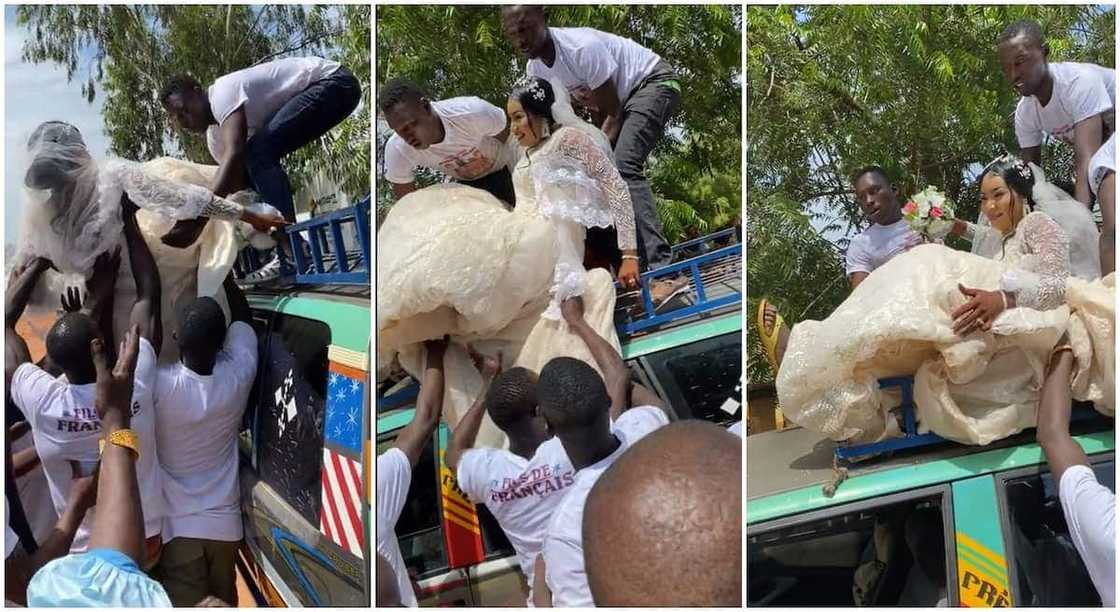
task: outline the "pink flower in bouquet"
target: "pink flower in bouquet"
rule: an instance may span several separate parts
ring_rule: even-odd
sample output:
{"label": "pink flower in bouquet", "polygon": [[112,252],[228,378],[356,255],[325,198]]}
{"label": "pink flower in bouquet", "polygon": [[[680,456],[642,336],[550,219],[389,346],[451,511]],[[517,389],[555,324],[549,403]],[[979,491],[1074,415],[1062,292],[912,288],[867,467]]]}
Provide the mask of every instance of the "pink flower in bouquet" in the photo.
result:
{"label": "pink flower in bouquet", "polygon": [[943,217],[943,210],[939,207],[932,207],[930,211],[930,217],[939,219]]}
{"label": "pink flower in bouquet", "polygon": [[904,207],[903,207],[901,213],[909,215],[915,213],[917,210],[917,204],[912,201],[908,201]]}

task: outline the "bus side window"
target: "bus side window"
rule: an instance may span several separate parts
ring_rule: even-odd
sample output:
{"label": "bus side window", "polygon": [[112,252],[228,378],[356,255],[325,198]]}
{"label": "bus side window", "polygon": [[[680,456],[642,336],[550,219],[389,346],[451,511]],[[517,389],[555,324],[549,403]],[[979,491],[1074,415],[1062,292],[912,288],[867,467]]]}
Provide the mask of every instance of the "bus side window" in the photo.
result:
{"label": "bus side window", "polygon": [[649,355],[645,357],[653,373],[667,396],[667,400],[681,418],[698,418],[725,425],[740,419],[728,414],[721,409],[728,397],[733,396],[741,377],[742,346],[739,333],[733,333],[710,338]]}
{"label": "bus side window", "polygon": [[258,435],[256,446],[258,471],[262,479],[313,526],[318,526],[321,506],[321,473],[323,446],[323,425],[327,390],[328,362],[327,353],[331,338],[329,327],[323,322],[301,317],[277,314],[267,344],[267,353],[262,360],[263,379],[256,405],[259,412]]}
{"label": "bus side window", "polygon": [[[1007,510],[1003,518],[1008,549],[1015,563],[1013,601],[1018,606],[1096,607],[1101,605],[1100,597],[1093,585],[1085,566],[1072,542],[1052,475],[1048,472],[1008,479],[1003,484]],[[1091,465],[1099,482],[1115,491],[1115,464],[1113,459]]]}
{"label": "bus side window", "polygon": [[[439,481],[436,471],[436,452],[433,443],[437,438],[434,434],[430,439],[413,471],[407,498],[394,529],[406,567],[420,579],[447,571],[449,566],[444,545],[440,512],[440,498]],[[378,457],[392,446],[395,438],[384,438],[378,442],[377,453]]]}
{"label": "bus side window", "polygon": [[939,493],[932,496],[870,506],[856,502],[855,506],[864,506],[848,511],[831,509],[818,518],[748,534],[748,606],[792,606],[805,607],[888,606],[931,607],[948,605],[946,532]]}

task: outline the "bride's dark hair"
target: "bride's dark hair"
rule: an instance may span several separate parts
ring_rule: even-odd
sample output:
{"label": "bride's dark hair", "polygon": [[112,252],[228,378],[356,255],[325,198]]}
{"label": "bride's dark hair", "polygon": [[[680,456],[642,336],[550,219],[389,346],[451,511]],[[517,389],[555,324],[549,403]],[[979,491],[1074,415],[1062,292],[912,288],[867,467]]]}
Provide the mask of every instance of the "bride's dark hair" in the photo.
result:
{"label": "bride's dark hair", "polygon": [[1030,210],[1035,207],[1032,195],[1035,182],[1035,177],[1028,163],[1023,160],[1011,155],[1004,155],[994,160],[983,169],[978,180],[978,184],[982,183],[985,177],[990,174],[998,176],[1006,183],[1008,187],[1019,195]]}
{"label": "bride's dark hair", "polygon": [[510,98],[516,100],[527,113],[545,118],[551,123],[555,123],[552,113],[552,106],[556,100],[554,91],[549,81],[538,77],[524,76],[516,82],[510,94]]}

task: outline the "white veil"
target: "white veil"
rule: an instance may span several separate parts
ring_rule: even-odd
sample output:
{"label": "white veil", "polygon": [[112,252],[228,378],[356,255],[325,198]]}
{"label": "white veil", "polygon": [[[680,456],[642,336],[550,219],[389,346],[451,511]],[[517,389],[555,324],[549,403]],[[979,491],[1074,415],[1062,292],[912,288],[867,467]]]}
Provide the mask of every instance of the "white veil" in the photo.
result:
{"label": "white veil", "polygon": [[[1071,276],[1089,280],[1100,278],[1099,241],[1099,232],[1090,212],[1086,206],[1055,185],[1047,181],[1043,170],[1036,164],[1028,163],[1029,170],[1033,177],[1032,199],[1035,205],[1034,209],[1050,216],[1066,233],[1069,239]],[[1003,249],[1003,236],[992,228],[982,210],[978,213],[977,228],[972,243],[971,252],[989,258],[995,257]],[[1006,154],[991,163],[1007,158]]]}

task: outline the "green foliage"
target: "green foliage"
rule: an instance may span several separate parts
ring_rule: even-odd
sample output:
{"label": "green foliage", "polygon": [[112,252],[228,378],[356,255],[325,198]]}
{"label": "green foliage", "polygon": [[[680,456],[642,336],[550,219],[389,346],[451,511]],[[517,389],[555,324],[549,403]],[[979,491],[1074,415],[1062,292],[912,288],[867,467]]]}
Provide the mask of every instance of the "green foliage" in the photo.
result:
{"label": "green foliage", "polygon": [[[657,52],[678,70],[683,92],[681,110],[673,120],[669,133],[651,157],[649,174],[659,199],[661,218],[672,227],[670,237],[690,236],[728,226],[740,208],[741,141],[740,136],[742,15],[740,7],[715,5],[681,6],[568,5],[548,7],[550,25],[591,27],[627,37]],[[480,97],[502,108],[516,78],[524,72],[524,58],[518,58],[501,31],[500,10],[494,6],[410,6],[379,6],[376,11],[378,76],[382,84],[395,76],[408,76],[436,99],[467,95]],[[392,201],[386,180],[377,185],[379,218],[385,214]],[[382,151],[387,136],[378,131],[378,152]],[[439,179],[434,175],[421,178],[422,185]]]}
{"label": "green foliage", "polygon": [[[748,261],[749,292],[754,299],[764,296],[787,307],[782,312],[792,322],[829,313],[847,294],[839,258],[835,260],[841,291],[833,291],[829,276],[818,269],[804,277],[806,262],[778,242],[768,243],[751,232],[780,235],[779,227],[792,227],[791,212],[777,202],[794,203],[805,219],[816,216],[819,225],[832,222],[831,232],[846,233],[860,224],[860,213],[852,195],[850,176],[856,168],[873,163],[887,168],[904,198],[927,184],[938,185],[957,203],[960,216],[975,219],[979,197],[972,173],[1006,150],[1017,151],[1012,117],[1018,96],[1003,78],[994,44],[1007,23],[1027,17],[1041,22],[1051,50],[1050,61],[1082,61],[1114,66],[1114,12],[1102,6],[1049,6],[815,5],[811,6],[749,7],[747,14],[747,96],[748,100],[747,175],[751,246]],[[1072,151],[1066,146],[1047,146],[1043,155],[1048,177],[1071,176]],[[750,355],[758,356],[757,335],[752,328]],[[788,276],[782,271],[798,271],[802,276]],[[785,215],[769,219],[775,209]],[[802,295],[800,287],[813,288]]]}
{"label": "green foliage", "polygon": [[56,63],[66,68],[68,79],[81,81],[83,92],[91,103],[99,95],[105,96],[103,117],[113,153],[127,159],[146,160],[181,150],[186,158],[203,163],[213,163],[202,136],[175,130],[157,100],[158,91],[175,74],[188,73],[206,84],[225,74],[282,56],[318,55],[339,61],[353,72],[363,86],[363,107],[321,140],[289,156],[284,162],[296,188],[315,173],[324,172],[354,198],[369,193],[370,75],[369,47],[370,17],[369,6],[227,5],[163,5],[105,6],[23,5],[17,9],[16,23],[32,33],[22,51],[24,61]]}

